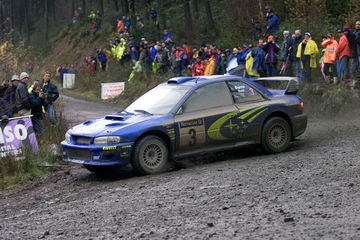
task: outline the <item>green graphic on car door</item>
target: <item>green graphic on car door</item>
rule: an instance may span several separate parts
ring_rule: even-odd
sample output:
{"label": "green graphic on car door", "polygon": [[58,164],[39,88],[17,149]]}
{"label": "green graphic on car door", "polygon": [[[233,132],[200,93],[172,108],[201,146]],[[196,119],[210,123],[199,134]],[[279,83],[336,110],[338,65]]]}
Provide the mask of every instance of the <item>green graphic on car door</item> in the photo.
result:
{"label": "green graphic on car door", "polygon": [[268,109],[267,105],[255,108],[248,108],[235,111],[223,116],[215,121],[207,130],[207,136],[212,140],[234,140],[242,137],[245,131],[249,125],[254,121],[263,113]]}

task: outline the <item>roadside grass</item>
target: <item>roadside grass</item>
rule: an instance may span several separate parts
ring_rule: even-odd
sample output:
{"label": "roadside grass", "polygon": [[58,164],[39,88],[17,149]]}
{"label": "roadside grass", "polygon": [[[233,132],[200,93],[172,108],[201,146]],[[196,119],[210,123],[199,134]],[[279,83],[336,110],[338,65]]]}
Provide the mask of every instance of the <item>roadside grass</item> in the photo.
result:
{"label": "roadside grass", "polygon": [[360,103],[360,91],[357,89],[350,89],[342,84],[332,85],[309,85],[305,87],[299,91],[299,95],[304,99],[305,103],[305,110],[307,114],[315,116],[324,116],[326,117],[340,115],[349,112]]}
{"label": "roadside grass", "polygon": [[[39,179],[45,176],[53,169],[51,166],[58,166],[61,158],[60,143],[64,138],[65,133],[68,129],[66,120],[61,116],[61,111],[56,111],[59,112],[57,120],[58,124],[54,127],[45,117],[44,122],[45,133],[41,136],[37,136],[39,147],[39,153],[33,153],[30,146],[23,146],[23,155],[18,159],[12,156],[5,157],[0,159],[0,191],[8,190],[29,181]],[[61,110],[62,106],[58,103],[55,109]]]}

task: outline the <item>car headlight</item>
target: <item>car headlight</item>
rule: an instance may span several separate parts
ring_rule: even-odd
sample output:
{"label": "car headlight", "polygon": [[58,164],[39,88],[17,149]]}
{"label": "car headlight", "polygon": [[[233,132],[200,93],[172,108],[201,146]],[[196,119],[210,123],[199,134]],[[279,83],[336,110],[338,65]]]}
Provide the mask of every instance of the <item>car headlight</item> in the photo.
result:
{"label": "car headlight", "polygon": [[121,137],[119,136],[104,136],[102,137],[96,137],[94,140],[94,144],[102,145],[107,144],[113,144],[120,143],[121,139]]}
{"label": "car headlight", "polygon": [[65,141],[68,143],[72,142],[71,141],[71,135],[67,132],[66,131],[65,137]]}

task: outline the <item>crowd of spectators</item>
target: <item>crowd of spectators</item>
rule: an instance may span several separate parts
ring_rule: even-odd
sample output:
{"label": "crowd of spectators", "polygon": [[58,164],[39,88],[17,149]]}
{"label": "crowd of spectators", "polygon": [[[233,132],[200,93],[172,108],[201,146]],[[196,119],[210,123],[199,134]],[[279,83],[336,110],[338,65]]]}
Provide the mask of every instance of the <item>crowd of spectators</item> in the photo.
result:
{"label": "crowd of spectators", "polygon": [[[253,44],[243,44],[232,49],[224,49],[214,44],[202,44],[197,48],[192,48],[185,42],[180,44],[174,40],[172,33],[165,29],[163,33],[163,39],[156,41],[150,41],[144,38],[137,39],[131,34],[132,24],[130,16],[124,16],[116,20],[116,31],[117,37],[109,42],[109,49],[97,49],[96,54],[86,57],[86,64],[88,71],[94,73],[99,69],[106,72],[108,60],[112,58],[122,64],[130,62],[133,66],[133,70],[129,77],[128,81],[132,81],[138,72],[149,71],[156,73],[171,73],[176,76],[188,75],[197,76],[229,73],[249,77],[284,75],[285,76],[296,76],[301,82],[312,82],[312,69],[320,67],[326,82],[331,84],[341,82],[348,84],[351,75],[360,71],[359,55],[360,49],[360,21],[356,22],[355,32],[351,32],[349,27],[345,26],[338,31],[338,40],[330,33],[323,37],[323,42],[320,43],[323,51],[319,52],[319,46],[313,39],[311,33],[307,32],[303,33],[299,28],[292,33],[287,30],[283,31],[283,37],[278,35],[280,27],[278,17],[267,5],[266,10],[267,22],[264,35],[260,34],[261,30],[259,22],[254,22],[255,29],[253,35],[255,37],[263,36]],[[153,7],[149,14],[151,21],[158,26],[157,12]],[[136,16],[136,27],[141,30],[144,26],[142,17]],[[94,22],[96,18],[101,18],[101,14],[96,14],[92,11],[89,16]]]}

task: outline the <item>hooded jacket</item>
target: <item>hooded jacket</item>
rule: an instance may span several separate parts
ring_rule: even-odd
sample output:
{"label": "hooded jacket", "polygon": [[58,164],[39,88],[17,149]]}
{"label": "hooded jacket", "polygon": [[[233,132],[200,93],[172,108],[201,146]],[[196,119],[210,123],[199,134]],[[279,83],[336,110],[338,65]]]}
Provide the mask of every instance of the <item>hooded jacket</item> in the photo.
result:
{"label": "hooded jacket", "polygon": [[[317,44],[310,37],[305,47],[304,54],[305,55],[309,55],[310,57],[310,66],[311,68],[315,68],[317,67],[316,58],[316,54],[319,52]],[[299,58],[301,58],[302,48],[303,44],[300,43],[298,46],[296,57]]]}
{"label": "hooded jacket", "polygon": [[342,34],[340,38],[339,44],[337,50],[336,49],[336,54],[339,58],[340,60],[345,56],[346,56],[350,57],[351,55],[349,43],[347,37],[346,38],[345,34]]}
{"label": "hooded jacket", "polygon": [[327,63],[334,64],[336,61],[336,51],[338,47],[338,42],[332,37],[331,39],[327,39],[322,42],[321,44],[324,49],[325,47],[325,51],[323,60],[325,60],[322,62]]}

